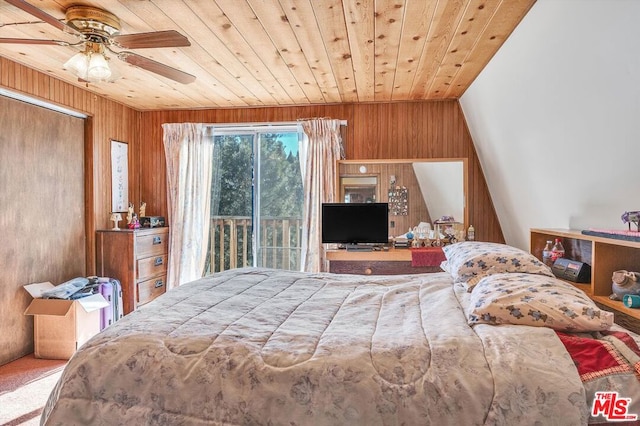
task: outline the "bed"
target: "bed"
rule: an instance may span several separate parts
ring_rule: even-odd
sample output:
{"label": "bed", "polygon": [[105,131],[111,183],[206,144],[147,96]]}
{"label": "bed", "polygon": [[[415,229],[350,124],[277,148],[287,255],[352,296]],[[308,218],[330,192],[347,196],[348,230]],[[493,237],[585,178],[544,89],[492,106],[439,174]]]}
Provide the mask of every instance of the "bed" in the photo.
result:
{"label": "bed", "polygon": [[[44,409],[40,423],[48,425],[90,424],[245,425],[485,425],[543,424],[580,425],[603,422],[613,413],[605,399],[613,393],[626,403],[623,419],[630,420],[640,411],[638,336],[612,324],[612,314],[600,310],[580,291],[554,278],[547,267],[522,251],[504,245],[458,243],[449,248],[441,273],[387,276],[316,274],[247,267],[216,274],[176,288],[123,318],[87,342],[70,360]],[[592,416],[593,399],[599,399],[597,416]]]}

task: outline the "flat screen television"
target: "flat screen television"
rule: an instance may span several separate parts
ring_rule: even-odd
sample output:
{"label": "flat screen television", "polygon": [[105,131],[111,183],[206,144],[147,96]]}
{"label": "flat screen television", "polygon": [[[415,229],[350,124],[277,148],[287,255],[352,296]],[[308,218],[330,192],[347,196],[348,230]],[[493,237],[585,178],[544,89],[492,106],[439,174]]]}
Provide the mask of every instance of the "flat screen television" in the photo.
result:
{"label": "flat screen television", "polygon": [[373,246],[388,243],[388,203],[323,203],[322,208],[322,242],[344,244],[347,249],[358,249],[358,245],[365,250]]}

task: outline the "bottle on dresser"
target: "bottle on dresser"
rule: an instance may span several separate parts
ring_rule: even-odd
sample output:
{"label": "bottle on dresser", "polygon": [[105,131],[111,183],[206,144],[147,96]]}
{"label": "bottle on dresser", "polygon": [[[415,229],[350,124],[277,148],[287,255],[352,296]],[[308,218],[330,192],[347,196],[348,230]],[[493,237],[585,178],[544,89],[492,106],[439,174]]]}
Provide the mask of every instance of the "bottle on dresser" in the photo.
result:
{"label": "bottle on dresser", "polygon": [[475,239],[475,230],[473,226],[474,225],[470,225],[467,232],[467,240],[470,241],[474,241]]}
{"label": "bottle on dresser", "polygon": [[554,262],[559,258],[564,257],[565,253],[565,250],[560,239],[561,238],[556,238],[551,253],[551,261]]}
{"label": "bottle on dresser", "polygon": [[542,252],[542,259],[544,264],[551,267],[553,264],[552,257],[553,241],[551,240],[547,240],[544,248]]}

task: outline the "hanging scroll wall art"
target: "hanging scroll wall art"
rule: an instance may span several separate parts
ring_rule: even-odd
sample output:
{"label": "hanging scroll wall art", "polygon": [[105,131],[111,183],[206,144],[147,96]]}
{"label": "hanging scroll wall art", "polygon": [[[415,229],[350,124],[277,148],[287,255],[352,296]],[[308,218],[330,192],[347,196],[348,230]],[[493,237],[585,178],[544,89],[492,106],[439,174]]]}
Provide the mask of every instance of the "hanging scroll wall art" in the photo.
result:
{"label": "hanging scroll wall art", "polygon": [[112,212],[126,212],[129,204],[128,195],[128,144],[112,140],[111,143],[111,165],[112,187]]}

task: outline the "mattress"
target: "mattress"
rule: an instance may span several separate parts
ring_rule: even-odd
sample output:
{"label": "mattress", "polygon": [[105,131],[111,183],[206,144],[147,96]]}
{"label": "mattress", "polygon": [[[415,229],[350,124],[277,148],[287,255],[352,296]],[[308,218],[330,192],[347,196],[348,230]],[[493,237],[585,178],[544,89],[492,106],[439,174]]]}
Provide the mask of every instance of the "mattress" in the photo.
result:
{"label": "mattress", "polygon": [[170,291],[115,323],[85,344],[70,360],[42,413],[42,425],[90,424],[251,425],[484,425],[545,424],[580,425],[588,423],[590,409],[582,382],[569,354],[552,329],[541,327],[478,324],[469,327],[464,309],[469,294],[446,273],[387,276],[313,274],[246,267],[216,274]]}

